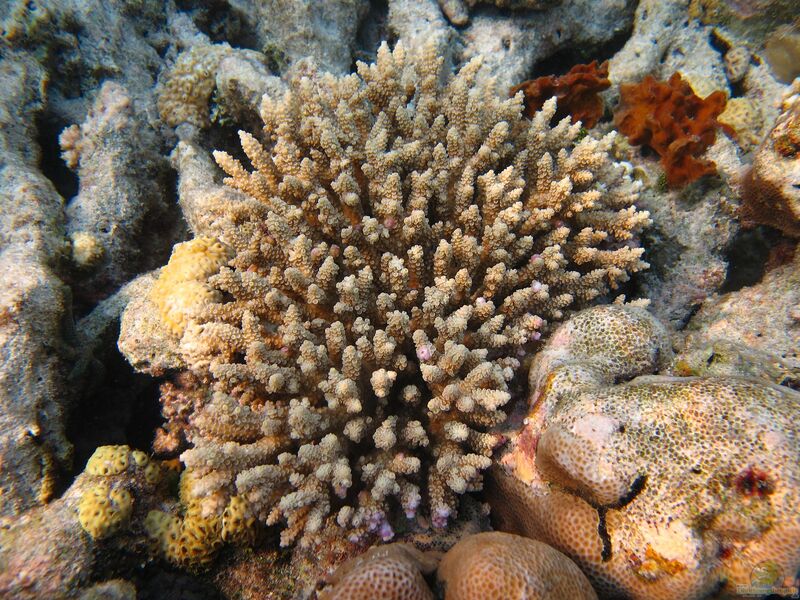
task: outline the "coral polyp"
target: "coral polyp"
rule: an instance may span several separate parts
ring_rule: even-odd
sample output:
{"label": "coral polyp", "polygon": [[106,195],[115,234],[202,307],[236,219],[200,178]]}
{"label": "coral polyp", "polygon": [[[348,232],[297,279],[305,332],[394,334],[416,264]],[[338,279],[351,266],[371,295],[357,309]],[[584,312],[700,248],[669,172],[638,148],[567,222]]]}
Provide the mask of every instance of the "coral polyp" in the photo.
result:
{"label": "coral polyp", "polygon": [[[556,102],[551,99],[531,121],[522,118],[522,99],[502,99],[475,81],[480,61],[474,60],[448,79],[433,48],[413,60],[399,44],[392,52],[383,44],[374,65],[358,64],[358,75],[298,78],[284,99],[263,98],[263,136],[240,132],[241,144],[253,170],[225,152],[214,153],[230,184],[245,195],[217,209],[225,220],[220,247],[230,248],[232,258],[214,274],[191,282],[205,294],[176,299],[183,287],[168,285],[187,251],[180,245],[156,286],[158,305],[171,308],[165,324],[180,338],[180,354],[208,394],[191,418],[186,438],[194,445],[181,456],[191,475],[190,494],[207,514],[221,515],[235,501],[245,501],[258,522],[283,525],[282,545],[315,534],[332,518],[355,539],[371,533],[388,540],[394,533],[393,515],[424,516],[441,528],[458,512],[457,495],[480,489],[492,452],[503,439],[492,430],[503,421],[520,359],[552,321],[606,293],[645,266],[635,237],[649,218],[633,206],[639,187],[606,153],[614,137],[578,139],[580,129],[567,118],[551,128]],[[185,317],[172,312],[180,306],[192,307]]]}

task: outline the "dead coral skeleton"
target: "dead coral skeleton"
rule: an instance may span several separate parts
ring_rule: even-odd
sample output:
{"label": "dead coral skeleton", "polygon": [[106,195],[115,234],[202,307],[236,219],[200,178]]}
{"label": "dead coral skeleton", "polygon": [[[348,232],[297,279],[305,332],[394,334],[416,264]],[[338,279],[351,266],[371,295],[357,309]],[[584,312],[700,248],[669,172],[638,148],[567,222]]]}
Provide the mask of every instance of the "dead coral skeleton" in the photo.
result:
{"label": "dead coral skeleton", "polygon": [[225,152],[214,153],[230,185],[247,195],[218,209],[228,220],[222,242],[234,258],[202,284],[215,291],[205,305],[162,297],[163,306],[192,305],[192,317],[177,331],[184,360],[194,374],[208,383],[208,400],[191,418],[187,436],[194,447],[181,455],[192,476],[191,495],[201,503],[203,514],[221,514],[232,501],[245,502],[259,522],[284,525],[281,544],[309,538],[331,518],[357,538],[371,532],[388,540],[393,534],[393,505],[410,518],[425,514],[439,528],[457,513],[457,495],[482,488],[482,474],[501,438],[491,430],[502,421],[520,359],[551,321],[613,289],[645,265],[635,238],[649,217],[633,206],[640,186],[606,154],[614,136],[581,138],[568,118],[549,127],[557,106],[551,99],[532,120],[523,119],[521,98],[502,99],[474,82],[480,64],[476,59],[448,78],[432,47],[412,61],[400,43],[392,52],[384,43],[374,65],[358,63],[358,74],[298,79],[283,99],[263,98],[263,140],[240,131],[241,144],[253,171]]}

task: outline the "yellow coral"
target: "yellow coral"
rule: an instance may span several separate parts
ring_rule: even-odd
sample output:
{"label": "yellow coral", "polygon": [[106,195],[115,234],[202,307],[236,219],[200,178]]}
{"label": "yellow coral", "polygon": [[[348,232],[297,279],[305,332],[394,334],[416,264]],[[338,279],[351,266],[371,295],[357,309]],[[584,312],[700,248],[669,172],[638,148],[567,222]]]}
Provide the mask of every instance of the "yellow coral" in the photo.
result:
{"label": "yellow coral", "polygon": [[72,246],[72,260],[78,267],[85,268],[91,267],[95,265],[100,261],[106,251],[99,239],[94,235],[90,233],[80,231],[70,235]]}
{"label": "yellow coral", "polygon": [[86,472],[92,475],[107,476],[120,474],[127,469],[129,462],[129,447],[121,445],[115,446],[111,445],[98,447],[88,461],[86,468]]}
{"label": "yellow coral", "polygon": [[160,480],[161,474],[161,470],[159,465],[155,462],[151,462],[144,466],[145,481],[150,484],[155,484]]}
{"label": "yellow coral", "polygon": [[759,143],[761,136],[761,124],[763,119],[758,105],[751,99],[741,97],[728,99],[724,112],[719,117],[719,121],[732,127],[736,131],[737,140],[742,148],[747,149]]}
{"label": "yellow coral", "polygon": [[133,502],[130,493],[124,488],[113,489],[105,482],[88,489],[80,499],[78,508],[80,525],[95,539],[102,539],[116,532],[130,518]]}
{"label": "yellow coral", "polygon": [[221,520],[217,515],[204,516],[197,503],[187,509],[181,528],[181,532],[174,550],[174,555],[170,557],[176,563],[183,566],[203,566],[211,562],[222,543],[221,532]]}
{"label": "yellow coral", "polygon": [[159,278],[151,292],[151,300],[157,305],[162,320],[175,335],[180,337],[194,312],[203,305],[221,299],[220,294],[206,283],[207,278],[218,272],[221,267],[226,264],[231,255],[229,248],[217,239],[209,237],[201,237],[176,245],[168,263],[163,269]]}
{"label": "yellow coral", "polygon": [[[188,501],[186,488],[192,481],[191,473],[184,472],[179,482],[180,498],[188,505],[183,519],[161,511],[150,511],[145,521],[145,528],[150,538],[154,540],[165,557],[171,562],[181,566],[196,567],[207,565],[214,557],[222,542],[222,519],[216,514],[206,514],[199,501]],[[240,515],[245,514],[237,508]]]}
{"label": "yellow coral", "polygon": [[223,513],[222,518],[222,539],[229,542],[252,543],[255,531],[254,527],[255,523],[255,518],[249,503],[242,496],[233,496]]}
{"label": "yellow coral", "polygon": [[188,511],[183,520],[178,517],[159,511],[151,511],[146,518],[145,527],[150,538],[154,540],[166,558],[179,566],[194,567],[206,565],[213,559],[222,542],[221,537],[221,524],[218,516],[203,517],[196,503]]}
{"label": "yellow coral", "polygon": [[145,453],[139,450],[135,450],[131,452],[131,456],[133,459],[136,466],[140,467],[148,465],[149,459]]}
{"label": "yellow coral", "polygon": [[174,549],[180,536],[181,522],[181,518],[162,511],[151,510],[148,514],[145,520],[145,529],[149,537],[157,543],[158,547],[165,556],[169,557],[174,553]]}
{"label": "yellow coral", "polygon": [[220,519],[216,517],[202,517],[198,510],[190,510],[183,520],[176,516],[160,511],[150,511],[145,521],[145,527],[149,537],[154,540],[165,557],[171,562],[178,565],[188,567],[196,567],[208,564],[214,557],[222,542],[220,536]]}

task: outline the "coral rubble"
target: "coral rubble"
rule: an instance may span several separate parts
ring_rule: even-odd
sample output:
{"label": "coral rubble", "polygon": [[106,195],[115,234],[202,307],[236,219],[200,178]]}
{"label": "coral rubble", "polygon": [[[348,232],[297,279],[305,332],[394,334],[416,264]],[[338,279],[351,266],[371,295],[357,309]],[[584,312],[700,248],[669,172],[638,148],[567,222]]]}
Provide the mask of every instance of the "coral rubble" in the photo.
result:
{"label": "coral rubble", "polygon": [[511,96],[519,91],[523,91],[526,116],[533,117],[550,97],[557,97],[558,109],[554,118],[559,120],[566,116],[571,116],[574,122],[580,121],[585,128],[592,128],[603,115],[604,105],[603,99],[597,94],[610,87],[607,61],[598,66],[597,60],[590,63],[574,65],[567,73],[561,76],[548,75],[524,82],[510,89]]}
{"label": "coral rubble", "polygon": [[[259,522],[284,524],[282,544],[312,536],[331,518],[357,538],[370,531],[387,539],[393,535],[392,505],[411,518],[424,513],[440,528],[457,512],[457,495],[482,487],[481,473],[501,438],[491,430],[502,422],[521,357],[551,321],[613,289],[644,265],[635,237],[649,218],[633,206],[639,186],[606,154],[613,137],[577,139],[580,127],[565,120],[550,128],[556,105],[551,99],[531,121],[522,118],[521,98],[503,100],[473,81],[481,63],[472,60],[454,77],[446,78],[432,46],[413,62],[400,44],[393,52],[383,45],[375,65],[358,64],[358,76],[300,78],[282,100],[264,97],[264,144],[248,133],[239,133],[253,172],[225,152],[215,154],[231,185],[245,194],[217,209],[224,222],[220,240],[234,252],[229,264],[203,282],[219,293],[189,317],[178,345],[185,364],[206,385],[207,395],[184,430],[193,447],[181,455],[191,476],[188,497],[197,500],[204,515],[219,515],[238,497],[245,501]],[[165,307],[194,306],[175,285]]]}
{"label": "coral rubble", "polygon": [[[521,429],[514,433],[509,449],[492,471],[493,509],[503,527],[548,542],[576,561],[601,595],[639,599],[702,598],[720,588],[733,591],[737,585],[749,585],[752,568],[766,561],[782,573],[794,574],[800,565],[800,471],[798,457],[800,394],[788,388],[738,376],[681,378],[651,375],[671,360],[666,330],[644,310],[622,306],[588,308],[560,327],[531,365],[531,408]],[[620,383],[636,375],[648,375]]]}
{"label": "coral rubble", "polygon": [[726,96],[724,92],[717,91],[702,99],[696,95],[689,84],[681,78],[680,73],[674,73],[667,82],[661,82],[649,75],[637,84],[624,84],[620,86],[621,104],[615,115],[615,122],[620,131],[626,135],[632,144],[647,146],[659,154],[669,186],[679,186],[690,182],[702,176],[716,173],[716,167],[712,161],[701,158],[702,153],[714,142],[718,126],[732,134],[730,127],[718,121],[717,117],[725,110]]}

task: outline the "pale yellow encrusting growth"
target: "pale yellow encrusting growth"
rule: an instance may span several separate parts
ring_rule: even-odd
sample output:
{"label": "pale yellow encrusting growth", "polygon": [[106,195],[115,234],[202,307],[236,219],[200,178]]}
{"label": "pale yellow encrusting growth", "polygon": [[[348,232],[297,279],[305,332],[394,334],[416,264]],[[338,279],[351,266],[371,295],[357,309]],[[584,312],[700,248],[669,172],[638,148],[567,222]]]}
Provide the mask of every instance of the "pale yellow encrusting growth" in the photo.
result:
{"label": "pale yellow encrusting growth", "polygon": [[230,249],[214,238],[202,237],[176,245],[168,263],[161,273],[151,292],[151,298],[159,310],[161,319],[174,334],[180,336],[195,310],[209,303],[219,301],[221,297],[219,293],[207,283],[207,278],[218,272],[221,266],[225,264],[230,257]]}
{"label": "pale yellow encrusting growth", "polygon": [[91,488],[81,497],[78,507],[79,521],[84,530],[95,539],[102,539],[118,531],[129,520],[132,510],[132,498],[129,492],[121,487],[112,488],[105,482]]}
{"label": "pale yellow encrusting growth", "polygon": [[[503,100],[474,80],[480,63],[473,60],[449,79],[432,49],[412,63],[400,44],[392,52],[383,44],[375,65],[358,64],[358,75],[300,78],[283,99],[263,98],[264,135],[239,134],[252,170],[225,152],[214,153],[230,184],[253,200],[218,208],[230,222],[223,240],[232,251],[195,281],[203,287],[184,314],[174,296],[175,285],[165,286],[160,314],[178,336],[184,360],[196,374],[213,383],[206,402],[193,416],[188,435],[194,447],[181,455],[190,475],[187,493],[205,515],[233,514],[243,506],[258,522],[283,523],[282,544],[313,535],[331,518],[356,537],[370,531],[389,539],[394,505],[411,518],[422,511],[440,528],[456,513],[458,494],[482,488],[482,475],[500,438],[492,429],[504,420],[520,358],[551,321],[611,290],[645,265],[634,239],[649,217],[633,207],[639,187],[606,153],[614,136],[579,138],[579,128],[566,119],[551,129],[554,99],[531,121],[523,119],[521,97]],[[174,255],[165,271],[176,272]]]}

